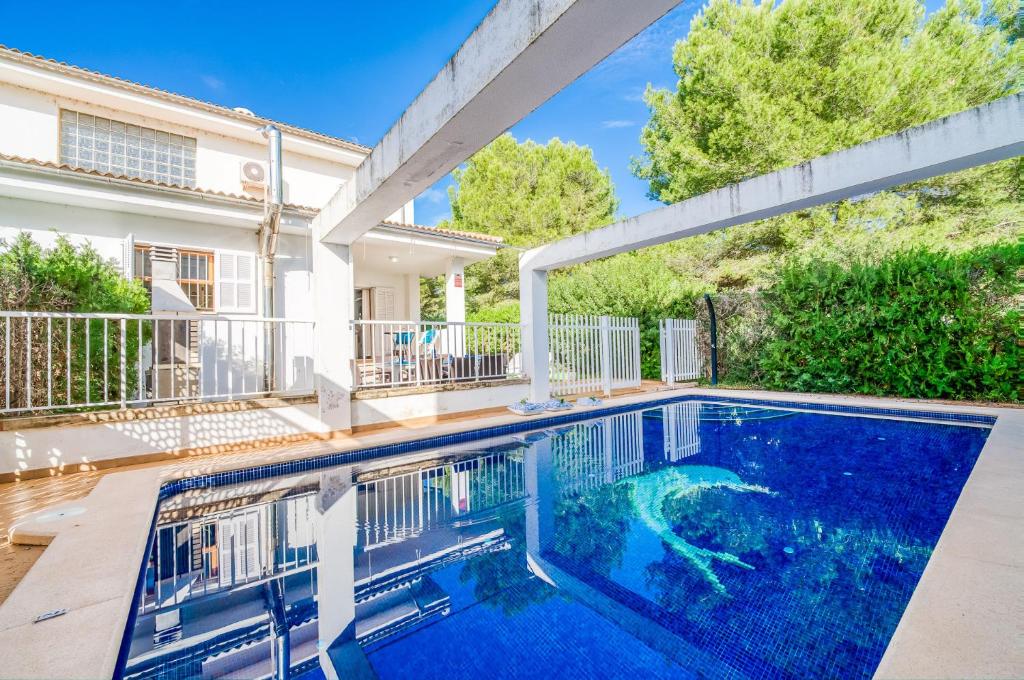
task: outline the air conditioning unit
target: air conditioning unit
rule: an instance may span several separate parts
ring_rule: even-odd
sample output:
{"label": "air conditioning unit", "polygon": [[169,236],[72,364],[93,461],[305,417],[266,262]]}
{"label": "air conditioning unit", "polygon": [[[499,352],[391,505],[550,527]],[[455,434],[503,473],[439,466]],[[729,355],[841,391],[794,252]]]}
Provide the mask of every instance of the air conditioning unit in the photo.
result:
{"label": "air conditioning unit", "polygon": [[255,161],[247,161],[240,164],[240,177],[243,187],[247,190],[262,192],[265,186],[266,178],[266,169],[263,163]]}

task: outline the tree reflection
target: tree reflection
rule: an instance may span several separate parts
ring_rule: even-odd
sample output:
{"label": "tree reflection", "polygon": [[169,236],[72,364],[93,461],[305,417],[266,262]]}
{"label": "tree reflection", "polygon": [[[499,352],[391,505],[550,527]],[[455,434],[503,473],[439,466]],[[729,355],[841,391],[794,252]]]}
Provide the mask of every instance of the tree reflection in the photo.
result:
{"label": "tree reflection", "polygon": [[508,541],[504,549],[490,552],[472,559],[466,563],[459,575],[460,581],[464,583],[473,582],[474,594],[477,601],[501,608],[506,617],[521,612],[530,605],[542,602],[552,596],[555,591],[528,571],[526,555],[525,516],[521,505],[505,507],[500,511],[498,520]]}
{"label": "tree reflection", "polygon": [[630,518],[634,512],[629,487],[611,483],[582,494],[561,499],[555,506],[555,525],[556,529],[551,547],[555,552],[606,577],[612,569],[620,565],[625,550]]}

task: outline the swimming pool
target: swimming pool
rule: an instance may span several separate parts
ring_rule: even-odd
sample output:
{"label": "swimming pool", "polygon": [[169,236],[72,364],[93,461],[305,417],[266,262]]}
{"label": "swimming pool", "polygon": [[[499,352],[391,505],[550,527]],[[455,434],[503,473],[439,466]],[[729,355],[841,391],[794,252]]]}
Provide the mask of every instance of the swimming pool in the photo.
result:
{"label": "swimming pool", "polygon": [[562,675],[569,677],[869,677],[877,665],[990,430],[992,418],[860,409],[752,401],[725,403],[688,399],[616,409],[598,417],[553,418],[488,433],[446,439],[443,446],[415,445],[356,454],[174,483],[160,504],[124,673],[127,677],[348,677],[487,678]]}

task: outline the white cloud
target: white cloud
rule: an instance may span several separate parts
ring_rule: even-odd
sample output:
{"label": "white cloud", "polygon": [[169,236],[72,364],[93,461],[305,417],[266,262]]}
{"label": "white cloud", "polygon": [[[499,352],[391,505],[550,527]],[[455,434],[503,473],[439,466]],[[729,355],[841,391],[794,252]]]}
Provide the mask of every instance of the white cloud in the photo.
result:
{"label": "white cloud", "polygon": [[447,196],[445,192],[439,189],[434,188],[430,188],[421,193],[420,198],[432,204],[440,204],[445,200]]}
{"label": "white cloud", "polygon": [[219,91],[223,89],[225,85],[223,80],[215,76],[208,74],[199,75],[201,80],[210,90]]}
{"label": "white cloud", "polygon": [[430,221],[429,219],[428,224],[434,226],[438,225],[442,221],[450,219],[451,215],[450,211],[445,211],[435,215]]}
{"label": "white cloud", "polygon": [[605,129],[613,129],[633,127],[637,125],[636,121],[630,120],[606,120],[601,122],[601,127]]}
{"label": "white cloud", "polygon": [[661,60],[671,59],[672,48],[676,41],[685,37],[688,31],[691,18],[698,3],[691,1],[682,3],[606,58],[597,68],[605,69],[623,66],[628,67],[638,62],[650,59]]}

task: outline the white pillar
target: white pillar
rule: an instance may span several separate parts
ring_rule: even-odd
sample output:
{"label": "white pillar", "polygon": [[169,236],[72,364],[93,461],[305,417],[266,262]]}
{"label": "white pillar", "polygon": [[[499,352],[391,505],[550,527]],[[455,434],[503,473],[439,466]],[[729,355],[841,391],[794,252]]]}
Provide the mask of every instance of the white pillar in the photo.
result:
{"label": "white pillar", "polygon": [[533,270],[521,262],[520,267],[520,304],[523,329],[522,356],[524,373],[531,379],[530,396],[531,401],[546,401],[550,398],[549,369],[547,271]]}
{"label": "white pillar", "polygon": [[354,357],[353,334],[351,327],[354,287],[350,246],[326,243],[314,237],[312,248],[314,308],[316,343],[314,364],[318,399],[318,415],[323,431],[351,430],[351,419],[352,362]]}
{"label": "white pillar", "polygon": [[418,322],[421,316],[420,297],[420,278],[419,274],[407,274],[405,277],[406,281],[407,319],[411,321]]}
{"label": "white pillar", "polygon": [[446,321],[453,322],[464,322],[466,318],[465,309],[465,289],[464,262],[463,258],[453,257],[448,261],[446,275],[445,301],[446,305]]}
{"label": "white pillar", "polygon": [[354,480],[351,466],[320,473],[320,484],[316,507],[320,517],[317,547],[320,562],[317,575],[320,607],[318,626],[318,650],[322,669],[330,680],[351,677],[360,677],[356,671],[368,665],[355,640],[354,552],[357,542],[357,509],[358,487]]}
{"label": "white pillar", "polygon": [[[447,263],[445,294],[446,321],[452,323],[465,323],[465,292],[464,259],[453,256]],[[460,325],[448,325],[443,342],[444,352],[460,358],[466,354],[466,341],[465,328]],[[466,371],[465,366],[453,369],[461,377]]]}

